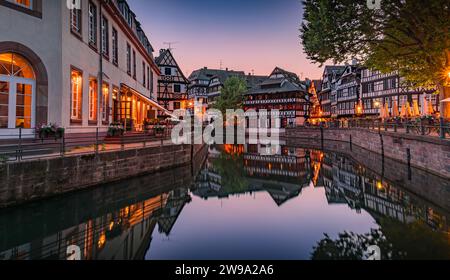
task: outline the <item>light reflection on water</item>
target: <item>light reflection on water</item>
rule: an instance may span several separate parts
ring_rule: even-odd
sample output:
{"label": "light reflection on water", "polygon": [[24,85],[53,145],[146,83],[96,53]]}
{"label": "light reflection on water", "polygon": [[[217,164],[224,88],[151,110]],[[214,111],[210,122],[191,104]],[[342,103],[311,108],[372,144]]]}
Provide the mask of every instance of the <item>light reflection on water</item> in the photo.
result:
{"label": "light reflection on water", "polygon": [[[20,208],[0,212],[0,259],[65,259],[67,245],[80,246],[82,259],[286,259],[360,258],[366,246],[376,243],[381,247],[383,258],[450,258],[448,211],[416,196],[363,166],[341,155],[310,149],[279,147],[275,156],[264,156],[260,153],[262,146],[212,146],[204,166],[198,174],[192,177],[189,166],[182,168],[106,186],[93,190]],[[426,175],[429,189],[443,187],[446,181],[431,175]],[[344,254],[343,246],[355,249]]]}

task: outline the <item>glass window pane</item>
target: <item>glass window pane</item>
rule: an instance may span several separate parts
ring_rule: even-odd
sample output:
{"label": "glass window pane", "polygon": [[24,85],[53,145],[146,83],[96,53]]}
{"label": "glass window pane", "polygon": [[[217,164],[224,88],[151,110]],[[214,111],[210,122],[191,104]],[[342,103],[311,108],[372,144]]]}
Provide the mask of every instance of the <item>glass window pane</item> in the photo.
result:
{"label": "glass window pane", "polygon": [[16,127],[27,128],[31,128],[31,119],[32,93],[32,89],[31,85],[17,83],[16,108]]}
{"label": "glass window pane", "polygon": [[8,115],[8,105],[0,105],[0,116],[3,117],[7,117]]}
{"label": "glass window pane", "polygon": [[7,105],[9,102],[9,98],[8,94],[6,94],[0,93],[0,105]]}

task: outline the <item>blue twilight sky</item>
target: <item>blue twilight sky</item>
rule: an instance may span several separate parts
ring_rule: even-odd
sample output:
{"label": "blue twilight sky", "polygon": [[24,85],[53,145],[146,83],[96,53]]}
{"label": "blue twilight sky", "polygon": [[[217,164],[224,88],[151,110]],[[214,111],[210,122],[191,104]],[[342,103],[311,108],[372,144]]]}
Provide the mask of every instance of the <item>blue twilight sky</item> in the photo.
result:
{"label": "blue twilight sky", "polygon": [[212,68],[219,68],[222,60],[222,67],[237,70],[242,70],[250,73],[253,69],[255,74],[268,75],[275,66],[282,67],[303,77],[316,78],[321,77],[321,71],[318,67],[307,60],[303,52],[299,37],[299,28],[302,16],[302,6],[300,0],[132,0],[127,0],[141,23],[155,50],[168,47],[163,42],[179,42],[173,46],[175,57],[187,76],[194,70],[206,66]]}

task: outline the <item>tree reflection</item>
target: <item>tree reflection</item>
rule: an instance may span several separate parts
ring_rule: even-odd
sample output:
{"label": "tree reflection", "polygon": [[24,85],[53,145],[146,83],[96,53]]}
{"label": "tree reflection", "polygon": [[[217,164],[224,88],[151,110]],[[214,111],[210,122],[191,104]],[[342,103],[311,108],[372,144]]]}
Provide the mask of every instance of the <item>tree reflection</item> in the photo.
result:
{"label": "tree reflection", "polygon": [[450,246],[448,233],[432,230],[428,225],[421,221],[416,221],[407,225],[391,219],[382,219],[380,222],[381,229],[373,229],[370,233],[364,234],[356,234],[352,232],[347,232],[341,233],[337,239],[332,239],[329,235],[325,234],[325,238],[318,242],[311,256],[313,260],[362,260],[367,258],[366,251],[369,246],[376,245],[381,248],[381,260],[435,260],[450,259]]}
{"label": "tree reflection", "polygon": [[224,192],[229,193],[237,193],[246,192],[248,189],[249,183],[246,177],[244,166],[243,155],[238,153],[227,153],[223,152],[219,156],[212,161],[215,171],[221,176],[222,188]]}

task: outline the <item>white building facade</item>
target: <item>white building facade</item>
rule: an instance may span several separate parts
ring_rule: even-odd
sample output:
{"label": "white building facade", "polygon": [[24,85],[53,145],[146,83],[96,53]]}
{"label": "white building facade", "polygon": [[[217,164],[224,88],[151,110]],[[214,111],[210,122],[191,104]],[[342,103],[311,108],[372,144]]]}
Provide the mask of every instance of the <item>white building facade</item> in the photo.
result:
{"label": "white building facade", "polygon": [[154,117],[159,107],[157,103],[157,83],[160,71],[154,60],[152,46],[125,0],[104,1],[100,0],[80,0],[80,5],[67,5],[78,1],[40,0],[0,0],[0,135],[14,135],[19,128],[31,133],[41,124],[55,123],[75,133],[82,132],[99,127],[104,130],[112,123],[121,123],[129,130],[141,130],[144,119]]}

